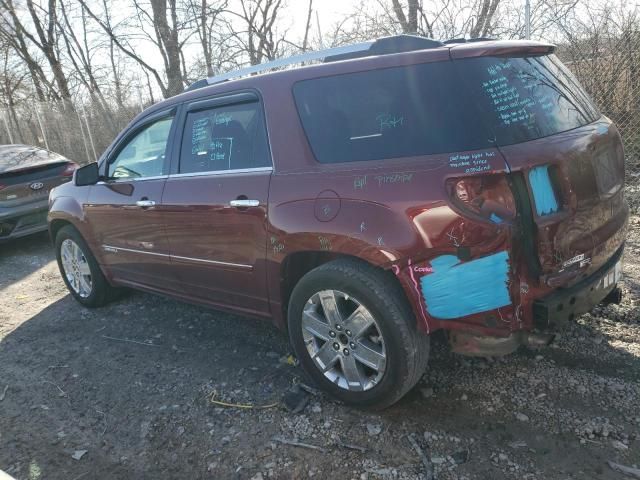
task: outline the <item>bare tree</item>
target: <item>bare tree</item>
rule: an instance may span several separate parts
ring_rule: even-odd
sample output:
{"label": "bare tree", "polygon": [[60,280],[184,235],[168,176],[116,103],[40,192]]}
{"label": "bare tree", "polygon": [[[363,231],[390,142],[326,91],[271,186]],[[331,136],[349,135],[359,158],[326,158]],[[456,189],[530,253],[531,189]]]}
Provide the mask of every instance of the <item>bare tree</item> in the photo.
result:
{"label": "bare tree", "polygon": [[[207,76],[214,76],[214,53],[221,43],[229,39],[229,34],[225,37],[220,35],[221,25],[221,17],[228,5],[228,0],[186,0],[186,6],[189,16],[193,18],[196,30],[196,34],[201,48]],[[224,25],[229,30],[230,26]]]}
{"label": "bare tree", "polygon": [[[78,0],[88,14],[102,29],[119,49],[155,78],[164,98],[168,98],[182,92],[185,85],[184,73],[181,62],[182,51],[187,38],[180,39],[180,32],[186,29],[186,23],[179,19],[178,12],[177,0],[149,0],[149,4],[144,4],[138,0],[133,0],[134,6],[136,10],[139,29],[145,34],[146,38],[154,44],[163,61],[164,67],[164,72],[160,72],[138,54],[130,42],[131,36],[129,32],[121,31],[114,26],[110,22],[99,16],[89,6],[86,0]],[[154,33],[148,33],[145,28],[151,27]],[[106,12],[108,9],[107,2],[103,3]],[[151,13],[147,10],[147,6],[151,8]]]}
{"label": "bare tree", "polygon": [[40,101],[44,101],[47,96],[58,97],[55,87],[44,72],[38,59],[34,56],[29,48],[28,40],[26,36],[27,32],[24,25],[20,20],[12,0],[0,0],[0,36],[12,47],[15,52],[25,63],[30,73],[31,81],[35,89],[37,97]]}
{"label": "bare tree", "polygon": [[264,59],[271,60],[275,59],[278,55],[280,47],[284,40],[283,37],[278,37],[275,32],[275,24],[283,4],[282,0],[240,0],[241,12],[231,12],[240,18],[247,30],[234,32],[235,38],[240,42],[243,51],[248,55],[250,63],[254,65],[261,63]]}

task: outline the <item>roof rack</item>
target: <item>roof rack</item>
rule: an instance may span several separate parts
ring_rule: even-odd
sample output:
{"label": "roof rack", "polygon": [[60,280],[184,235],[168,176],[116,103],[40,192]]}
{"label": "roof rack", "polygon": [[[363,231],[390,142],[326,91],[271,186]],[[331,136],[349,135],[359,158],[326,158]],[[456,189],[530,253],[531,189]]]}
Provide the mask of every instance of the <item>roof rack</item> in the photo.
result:
{"label": "roof rack", "polygon": [[416,35],[398,35],[370,41],[305,53],[248,67],[200,80],[190,85],[186,91],[190,91],[203,87],[220,83],[228,80],[295,64],[318,60],[328,62],[358,58],[376,55],[381,55],[441,47],[444,43]]}

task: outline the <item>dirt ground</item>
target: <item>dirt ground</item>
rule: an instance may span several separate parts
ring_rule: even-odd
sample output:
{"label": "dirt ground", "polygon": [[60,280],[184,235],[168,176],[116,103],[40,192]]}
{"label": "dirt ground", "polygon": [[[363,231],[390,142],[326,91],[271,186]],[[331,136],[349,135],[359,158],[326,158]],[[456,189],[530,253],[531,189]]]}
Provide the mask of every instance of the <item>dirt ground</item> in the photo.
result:
{"label": "dirt ground", "polygon": [[[300,369],[287,360],[289,350],[285,337],[268,323],[195,307],[148,294],[134,293],[103,309],[83,310],[68,294],[59,276],[48,241],[43,235],[0,247],[0,469],[19,479],[157,479],[161,478],[262,479],[332,478],[351,479],[409,479],[430,477],[412,441],[433,467],[436,479],[621,479],[625,476],[611,469],[607,461],[640,468],[640,217],[634,216],[627,246],[623,305],[599,308],[562,331],[554,346],[536,351],[524,349],[502,359],[466,359],[449,353],[442,338],[435,336],[429,369],[418,386],[397,405],[381,413],[367,413],[336,404],[322,394],[308,394],[309,404],[299,413],[291,413],[280,403],[284,393],[304,378]],[[241,409],[211,404],[212,395],[215,400],[261,406],[277,403],[273,408]],[[302,442],[306,447],[281,442]]]}

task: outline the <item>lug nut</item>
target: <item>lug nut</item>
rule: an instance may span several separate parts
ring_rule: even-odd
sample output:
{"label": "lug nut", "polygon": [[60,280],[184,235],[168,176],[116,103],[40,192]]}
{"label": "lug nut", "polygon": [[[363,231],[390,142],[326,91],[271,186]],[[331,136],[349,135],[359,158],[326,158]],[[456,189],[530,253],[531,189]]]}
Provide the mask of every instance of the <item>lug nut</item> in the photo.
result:
{"label": "lug nut", "polygon": [[351,353],[350,352],[346,347],[343,351],[343,353],[346,357],[347,356]]}
{"label": "lug nut", "polygon": [[340,348],[340,346],[337,342],[333,344],[333,347],[335,350],[339,350]]}
{"label": "lug nut", "polygon": [[334,338],[336,335],[337,334],[333,331],[330,331],[329,334],[330,337]]}
{"label": "lug nut", "polygon": [[352,334],[352,332],[351,331],[347,329],[345,332],[347,336],[351,336]]}
{"label": "lug nut", "polygon": [[340,325],[336,325],[336,330],[340,331],[342,330],[342,326]]}
{"label": "lug nut", "polygon": [[355,349],[356,348],[356,344],[354,342],[350,342],[349,346],[350,346],[351,349]]}

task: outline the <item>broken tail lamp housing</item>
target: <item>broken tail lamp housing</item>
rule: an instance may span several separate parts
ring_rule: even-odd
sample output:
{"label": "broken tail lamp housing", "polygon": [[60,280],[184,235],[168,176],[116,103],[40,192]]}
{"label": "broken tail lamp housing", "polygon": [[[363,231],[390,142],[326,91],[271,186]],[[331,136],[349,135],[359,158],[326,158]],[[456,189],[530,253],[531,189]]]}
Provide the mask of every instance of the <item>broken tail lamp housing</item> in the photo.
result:
{"label": "broken tail lamp housing", "polygon": [[516,203],[507,179],[504,175],[488,175],[480,177],[452,178],[447,183],[447,190],[454,205],[464,216],[495,224],[510,223],[516,218]]}

